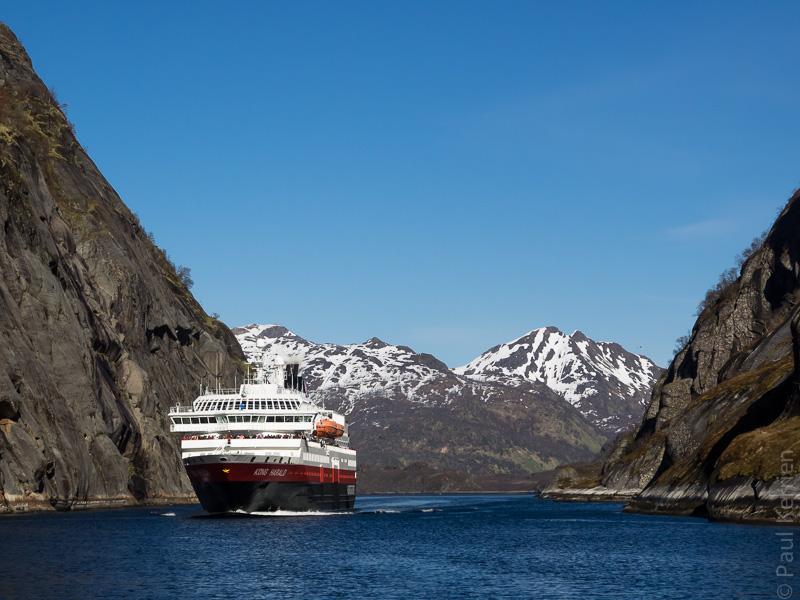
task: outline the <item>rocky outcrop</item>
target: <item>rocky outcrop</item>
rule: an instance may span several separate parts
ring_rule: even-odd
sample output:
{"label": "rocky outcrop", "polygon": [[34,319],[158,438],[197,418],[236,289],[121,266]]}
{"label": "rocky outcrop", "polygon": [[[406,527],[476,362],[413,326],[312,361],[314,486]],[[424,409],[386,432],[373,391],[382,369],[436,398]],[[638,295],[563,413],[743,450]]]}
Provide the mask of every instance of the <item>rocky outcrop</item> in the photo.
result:
{"label": "rocky outcrop", "polygon": [[[717,519],[752,521],[800,521],[800,318],[800,194],[795,192],[759,248],[742,265],[738,279],[709,295],[684,348],[680,350],[656,386],[643,420],[635,435],[625,437],[604,464],[594,466],[594,476],[583,481],[582,489],[611,496],[630,495],[629,510],[704,515]],[[544,493],[556,497],[569,488],[571,497],[576,493],[568,473],[561,473]]]}
{"label": "rocky outcrop", "polygon": [[170,405],[192,398],[201,380],[218,375],[231,378],[243,357],[235,339],[224,325],[208,317],[186,288],[165,255],[154,244],[75,139],[69,122],[50,91],[38,78],[24,49],[9,28],[0,26],[0,320],[0,511],[106,506],[193,497],[181,466],[177,442],[169,433],[166,413]]}

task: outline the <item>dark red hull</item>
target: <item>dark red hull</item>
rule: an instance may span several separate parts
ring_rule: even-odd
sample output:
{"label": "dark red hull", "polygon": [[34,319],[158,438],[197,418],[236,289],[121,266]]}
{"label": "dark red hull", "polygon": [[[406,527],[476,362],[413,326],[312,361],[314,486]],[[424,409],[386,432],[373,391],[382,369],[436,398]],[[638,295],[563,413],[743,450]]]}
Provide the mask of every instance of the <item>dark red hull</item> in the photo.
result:
{"label": "dark red hull", "polygon": [[210,513],[220,513],[237,511],[252,512],[263,512],[279,510],[300,511],[342,511],[353,510],[355,498],[356,471],[303,465],[294,465],[223,462],[193,464],[186,460],[187,473],[203,508]]}

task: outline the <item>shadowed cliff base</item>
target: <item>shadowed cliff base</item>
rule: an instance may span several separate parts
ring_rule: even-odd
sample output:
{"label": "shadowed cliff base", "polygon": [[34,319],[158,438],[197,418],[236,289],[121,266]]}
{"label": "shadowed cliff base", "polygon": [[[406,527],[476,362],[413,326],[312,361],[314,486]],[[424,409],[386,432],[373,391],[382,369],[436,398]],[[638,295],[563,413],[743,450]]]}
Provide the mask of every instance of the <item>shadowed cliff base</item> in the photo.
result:
{"label": "shadowed cliff base", "polygon": [[738,277],[713,290],[701,305],[699,316],[688,339],[656,386],[643,420],[636,433],[620,437],[608,457],[603,462],[559,470],[543,493],[551,498],[630,499],[626,510],[655,513],[696,515],[718,520],[755,522],[800,523],[800,304],[800,193],[794,193],[760,246],[743,262]]}

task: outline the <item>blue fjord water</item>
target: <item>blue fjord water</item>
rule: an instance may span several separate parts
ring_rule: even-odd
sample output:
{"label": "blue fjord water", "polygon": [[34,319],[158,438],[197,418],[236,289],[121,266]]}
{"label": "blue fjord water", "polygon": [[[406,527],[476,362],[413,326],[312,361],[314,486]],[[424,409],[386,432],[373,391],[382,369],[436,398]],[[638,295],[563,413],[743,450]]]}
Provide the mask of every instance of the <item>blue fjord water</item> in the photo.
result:
{"label": "blue fjord water", "polygon": [[205,518],[197,505],[14,516],[0,519],[0,597],[4,599],[217,598],[229,600],[265,598],[561,598],[598,599],[773,598],[781,581],[774,574],[780,562],[780,532],[795,531],[781,528],[710,523],[701,519],[622,514],[620,504],[557,503],[521,495],[451,495],[427,496],[360,497],[355,514],[306,516],[290,515],[231,518]]}

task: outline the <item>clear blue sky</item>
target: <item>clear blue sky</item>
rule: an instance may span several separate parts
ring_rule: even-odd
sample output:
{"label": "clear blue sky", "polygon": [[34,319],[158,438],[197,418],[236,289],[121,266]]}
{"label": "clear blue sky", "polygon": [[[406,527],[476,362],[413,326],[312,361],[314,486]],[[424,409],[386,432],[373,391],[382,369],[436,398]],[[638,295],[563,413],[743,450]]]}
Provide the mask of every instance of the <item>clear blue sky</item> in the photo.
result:
{"label": "clear blue sky", "polygon": [[175,261],[192,267],[197,299],[231,325],[276,321],[315,341],[354,342],[373,336],[433,353],[453,366],[530,329],[549,324],[618,342],[666,364],[676,338],[690,329],[697,301],[752,237],[770,225],[779,207],[800,183],[800,67],[798,3],[625,3],[443,2],[366,2],[106,3],[6,3],[1,16],[28,48],[38,72],[66,104],[80,139],[108,179]]}

